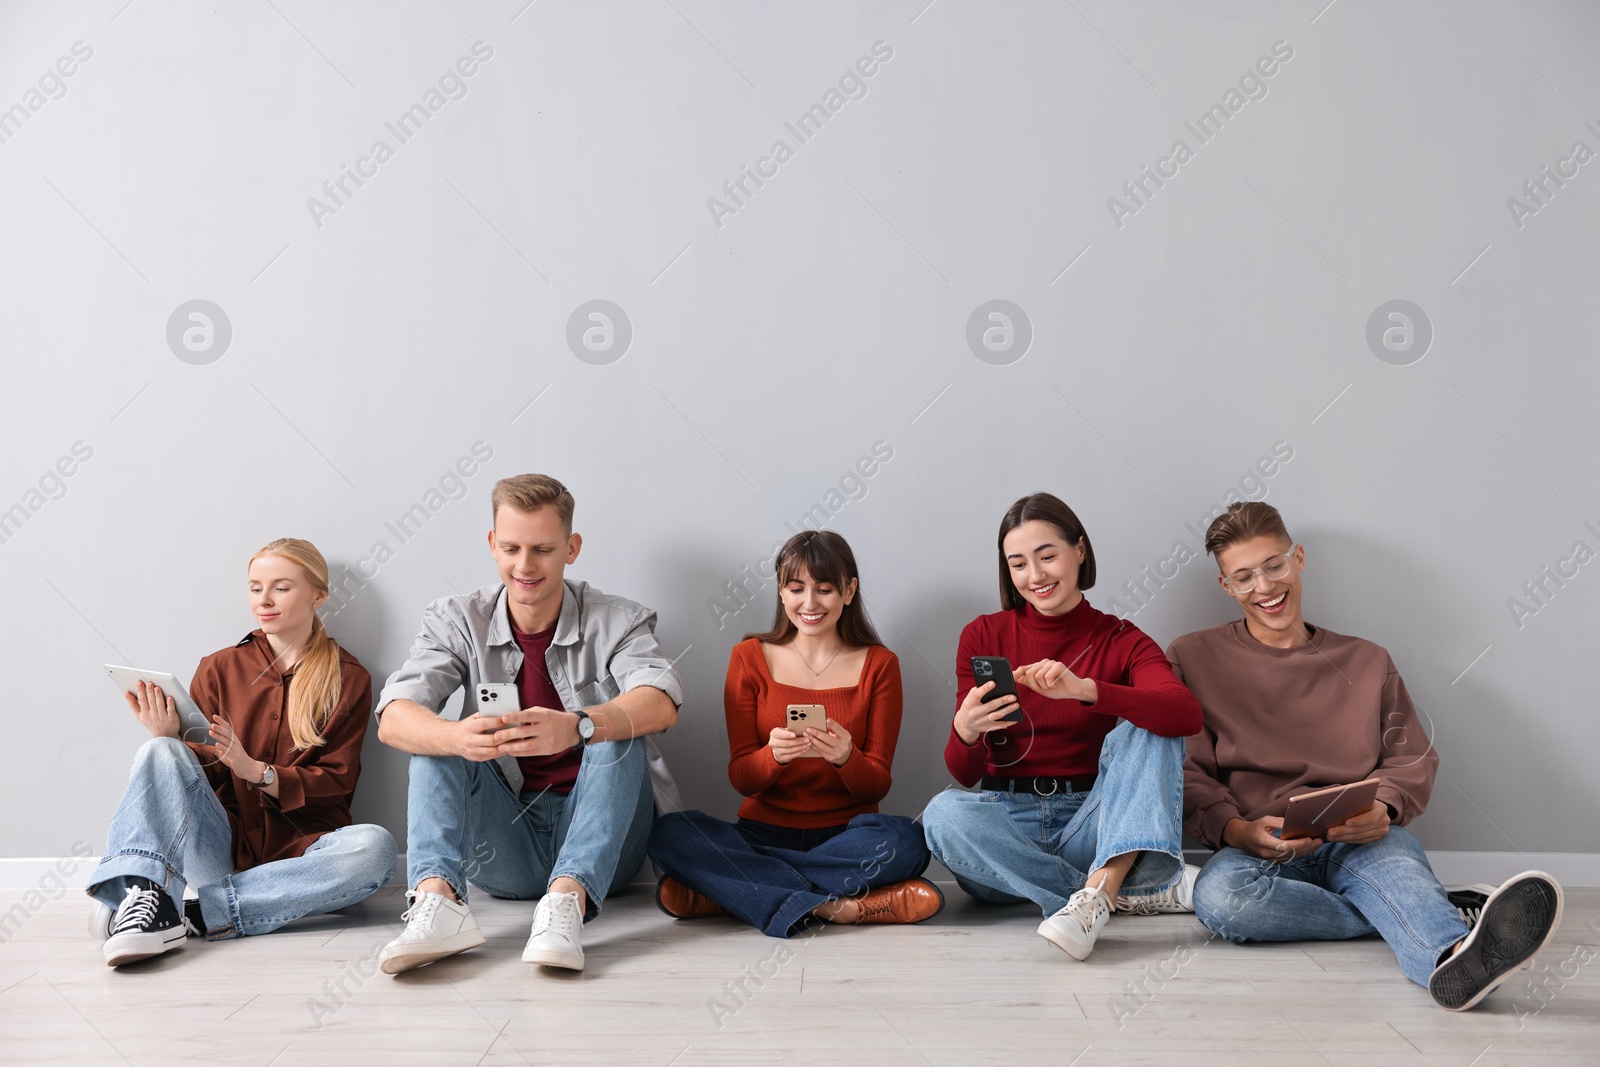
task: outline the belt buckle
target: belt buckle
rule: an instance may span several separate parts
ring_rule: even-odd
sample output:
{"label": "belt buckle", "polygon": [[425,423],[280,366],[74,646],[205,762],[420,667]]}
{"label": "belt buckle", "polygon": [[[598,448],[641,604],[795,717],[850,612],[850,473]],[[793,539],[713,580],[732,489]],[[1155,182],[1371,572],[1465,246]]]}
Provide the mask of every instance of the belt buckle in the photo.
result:
{"label": "belt buckle", "polygon": [[1059,789],[1059,783],[1055,778],[1051,778],[1052,789],[1048,794],[1039,790],[1037,784],[1040,778],[1036,776],[1033,783],[1034,787],[1033,792],[1040,797],[1046,797],[1055,795]]}

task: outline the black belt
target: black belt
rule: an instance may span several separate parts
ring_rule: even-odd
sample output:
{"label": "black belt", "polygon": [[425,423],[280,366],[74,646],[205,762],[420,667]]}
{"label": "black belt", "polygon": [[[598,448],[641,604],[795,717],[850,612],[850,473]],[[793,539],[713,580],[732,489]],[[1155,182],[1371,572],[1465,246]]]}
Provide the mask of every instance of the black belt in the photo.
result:
{"label": "black belt", "polygon": [[984,790],[1018,793],[1031,793],[1040,797],[1091,791],[1097,780],[1097,774],[1071,778],[1042,776],[1018,778],[1007,778],[995,775],[984,775],[980,781],[980,787]]}

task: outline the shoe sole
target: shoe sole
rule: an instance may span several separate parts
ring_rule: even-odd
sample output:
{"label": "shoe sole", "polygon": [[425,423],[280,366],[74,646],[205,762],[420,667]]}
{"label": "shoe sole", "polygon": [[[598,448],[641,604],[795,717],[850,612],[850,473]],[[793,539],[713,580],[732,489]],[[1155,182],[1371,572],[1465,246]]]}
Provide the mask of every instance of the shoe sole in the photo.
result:
{"label": "shoe sole", "polygon": [[106,942],[103,951],[106,964],[114,968],[152,958],[183,947],[187,937],[186,929],[180,926],[171,930],[158,933],[129,933],[111,936]]}
{"label": "shoe sole", "polygon": [[440,940],[406,946],[392,954],[380,955],[380,972],[395,975],[471,949],[485,944],[486,939],[480,930],[464,931]]}
{"label": "shoe sole", "polygon": [[1058,934],[1047,920],[1038,927],[1039,935],[1074,959],[1080,961],[1086,960],[1093,950],[1093,944],[1085,946],[1064,935]]}
{"label": "shoe sole", "polygon": [[1427,986],[1433,999],[1448,1010],[1461,1011],[1473,1007],[1544,948],[1558,928],[1562,909],[1562,895],[1554,880],[1542,872],[1532,872],[1493,892],[1461,950],[1435,970]]}
{"label": "shoe sole", "polygon": [[533,950],[525,948],[521,958],[525,963],[576,971],[582,971],[584,967],[584,959],[581,953],[576,954],[554,950]]}

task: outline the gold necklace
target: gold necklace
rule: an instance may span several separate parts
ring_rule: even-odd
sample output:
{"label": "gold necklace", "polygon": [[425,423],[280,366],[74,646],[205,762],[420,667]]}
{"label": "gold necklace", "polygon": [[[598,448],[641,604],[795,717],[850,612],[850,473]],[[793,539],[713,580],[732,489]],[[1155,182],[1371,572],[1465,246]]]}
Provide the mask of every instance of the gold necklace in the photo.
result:
{"label": "gold necklace", "polygon": [[812,670],[809,663],[799,651],[798,648],[791,645],[792,649],[815,678],[819,678],[822,673],[826,671],[837,658],[844,650],[843,644],[835,653],[824,666],[821,670]]}

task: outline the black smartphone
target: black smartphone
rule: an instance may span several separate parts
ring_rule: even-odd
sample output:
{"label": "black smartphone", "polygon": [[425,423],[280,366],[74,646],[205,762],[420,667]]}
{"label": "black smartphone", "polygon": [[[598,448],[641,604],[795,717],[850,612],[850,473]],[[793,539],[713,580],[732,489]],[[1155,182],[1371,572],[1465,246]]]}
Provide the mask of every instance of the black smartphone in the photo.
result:
{"label": "black smartphone", "polygon": [[[1017,693],[1013,677],[1012,668],[1006,657],[972,656],[971,663],[975,685],[980,686],[991,681],[995,682],[995,686],[983,699],[983,703],[989,703],[1000,697],[1008,695],[1015,697]],[[1000,721],[1013,722],[1021,721],[1023,717],[1022,711],[1019,704],[1010,715],[1002,716]]]}

